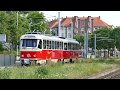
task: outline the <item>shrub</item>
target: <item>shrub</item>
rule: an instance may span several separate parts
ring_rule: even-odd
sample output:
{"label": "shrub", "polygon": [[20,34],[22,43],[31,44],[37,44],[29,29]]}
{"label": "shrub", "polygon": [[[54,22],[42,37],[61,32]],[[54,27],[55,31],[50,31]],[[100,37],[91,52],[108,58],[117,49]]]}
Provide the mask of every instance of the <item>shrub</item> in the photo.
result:
{"label": "shrub", "polygon": [[44,75],[48,75],[48,69],[47,71],[46,67],[38,67],[35,71],[35,77],[36,75],[38,79],[39,78],[46,76]]}

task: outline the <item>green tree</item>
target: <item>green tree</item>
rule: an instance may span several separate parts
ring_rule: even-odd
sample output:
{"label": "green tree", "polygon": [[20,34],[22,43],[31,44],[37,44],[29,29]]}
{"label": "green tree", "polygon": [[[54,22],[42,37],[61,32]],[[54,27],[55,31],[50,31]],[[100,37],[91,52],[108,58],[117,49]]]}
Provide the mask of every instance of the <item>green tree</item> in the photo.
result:
{"label": "green tree", "polygon": [[116,48],[120,50],[120,27],[117,27],[113,29],[110,34],[110,38],[114,39],[114,45],[112,46],[116,46]]}
{"label": "green tree", "polygon": [[18,30],[17,27],[17,11],[3,11],[1,12],[0,13],[0,33],[5,34],[6,34],[7,43],[10,43],[14,50],[15,48],[16,50],[17,40],[19,40],[21,35],[28,31],[28,19],[24,17],[21,17],[19,13],[18,16]]}
{"label": "green tree", "polygon": [[81,45],[80,47],[83,47],[84,45],[84,35],[75,34],[74,33],[73,38],[77,40]]}
{"label": "green tree", "polygon": [[[92,37],[94,36],[95,33],[96,35],[97,39],[96,37],[97,41],[96,44],[97,42],[97,49],[106,49],[110,48],[112,43],[113,43],[111,39],[110,41],[111,37],[110,39],[110,33],[112,29],[108,28],[99,28],[101,29],[97,29],[97,30],[93,32]],[[91,39],[93,40],[90,41],[93,41],[94,44],[94,38]]]}
{"label": "green tree", "polygon": [[31,31],[35,31],[42,32],[43,33],[47,28],[48,30],[48,24],[46,20],[45,21],[45,17],[43,13],[42,12],[34,11],[30,11],[28,14],[27,18],[28,18],[30,24],[31,22]]}

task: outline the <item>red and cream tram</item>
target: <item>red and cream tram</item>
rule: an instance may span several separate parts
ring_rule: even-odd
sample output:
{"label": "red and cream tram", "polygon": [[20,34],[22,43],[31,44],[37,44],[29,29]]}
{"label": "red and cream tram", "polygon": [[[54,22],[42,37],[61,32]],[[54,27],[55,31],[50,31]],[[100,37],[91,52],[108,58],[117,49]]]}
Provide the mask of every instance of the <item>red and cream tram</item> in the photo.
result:
{"label": "red and cream tram", "polygon": [[79,57],[80,50],[79,49],[79,42],[74,39],[69,39],[56,36],[50,36],[41,34],[38,32],[30,32],[25,34],[20,37],[20,55],[21,65],[28,65],[32,62],[30,61],[35,61],[35,63],[40,64],[47,63],[48,60],[54,61],[55,62],[60,61],[67,62],[67,61],[71,62],[75,59]]}

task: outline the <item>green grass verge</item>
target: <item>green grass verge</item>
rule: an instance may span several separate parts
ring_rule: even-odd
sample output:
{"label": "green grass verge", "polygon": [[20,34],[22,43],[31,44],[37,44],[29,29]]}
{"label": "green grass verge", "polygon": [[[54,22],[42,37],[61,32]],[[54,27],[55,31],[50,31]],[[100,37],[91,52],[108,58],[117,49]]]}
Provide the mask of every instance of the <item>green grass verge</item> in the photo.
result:
{"label": "green grass verge", "polygon": [[108,59],[104,60],[104,59],[93,60],[89,59],[85,60],[79,59],[82,60],[78,63],[67,63],[63,64],[61,63],[53,64],[42,66],[32,66],[24,67],[26,66],[20,67],[16,67],[0,69],[0,79],[80,79],[80,78],[88,76],[96,73],[107,69],[111,69],[112,68],[120,65],[120,60],[118,59],[114,60],[112,57],[112,59]]}

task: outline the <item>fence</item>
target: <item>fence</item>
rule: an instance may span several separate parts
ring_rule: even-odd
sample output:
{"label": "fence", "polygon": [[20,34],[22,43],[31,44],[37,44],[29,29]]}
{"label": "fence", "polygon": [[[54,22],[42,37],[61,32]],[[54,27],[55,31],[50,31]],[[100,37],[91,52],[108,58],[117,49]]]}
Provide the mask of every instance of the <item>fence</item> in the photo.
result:
{"label": "fence", "polygon": [[5,55],[7,54],[0,54],[0,66],[8,66],[15,65],[16,57],[15,55],[11,54]]}

